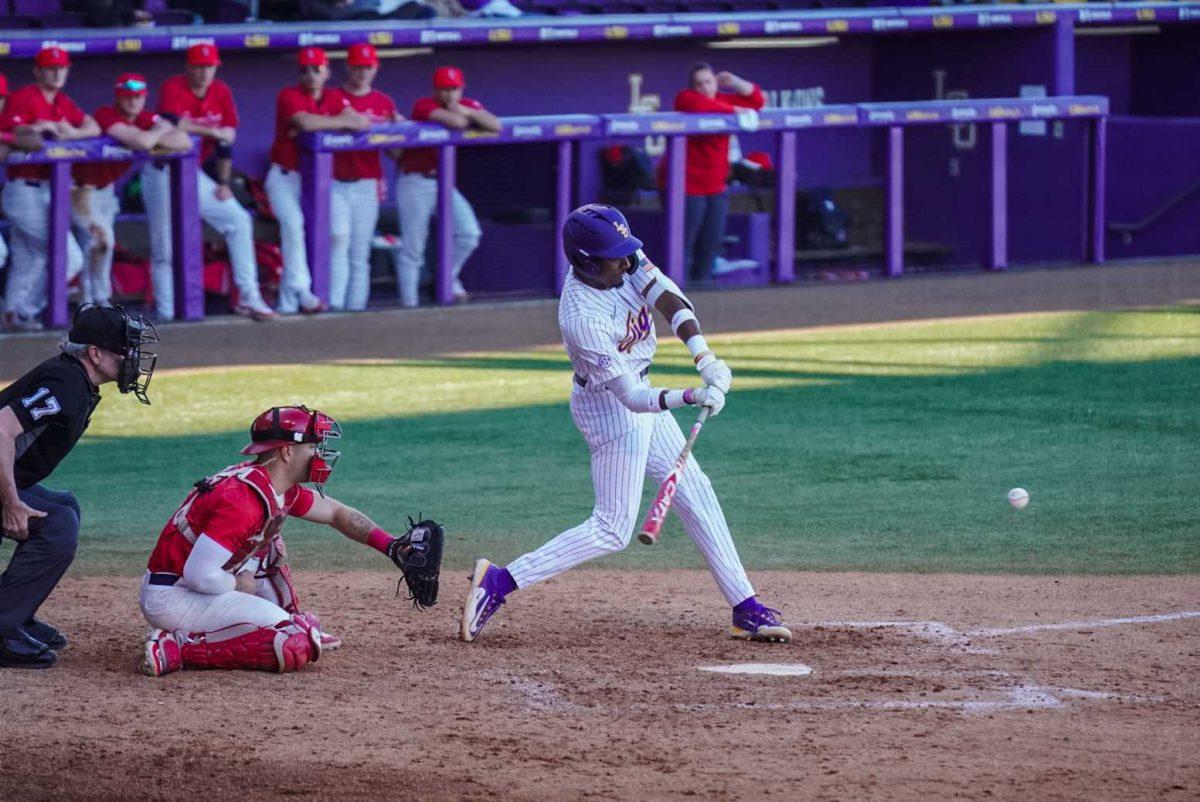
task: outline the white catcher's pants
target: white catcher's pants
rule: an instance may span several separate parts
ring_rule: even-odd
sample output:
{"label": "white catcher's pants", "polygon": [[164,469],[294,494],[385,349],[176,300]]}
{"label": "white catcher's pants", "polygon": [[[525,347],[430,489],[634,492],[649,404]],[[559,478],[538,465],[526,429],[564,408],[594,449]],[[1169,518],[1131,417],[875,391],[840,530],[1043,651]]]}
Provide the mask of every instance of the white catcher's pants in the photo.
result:
{"label": "white catcher's pants", "polygon": [[[21,178],[7,181],[0,193],[0,203],[10,224],[11,250],[5,307],[9,311],[26,318],[34,318],[47,307],[50,188],[48,180],[32,185]],[[68,232],[67,239],[68,279],[73,278],[82,268],[83,260],[82,252],[74,237]]]}
{"label": "white catcher's pants", "polygon": [[[215,195],[217,183],[202,170],[197,175],[200,215],[203,221],[216,230],[225,240],[231,264],[233,278],[243,304],[252,305],[262,304],[258,267],[254,250],[253,221],[248,211],[233,197],[218,201]],[[164,319],[174,318],[172,235],[170,193],[170,166],[147,163],[142,171],[142,191],[148,218],[151,249],[151,271],[157,312]]]}
{"label": "white catcher's pants", "polygon": [[[636,526],[645,477],[659,484],[671,470],[686,441],[677,421],[669,412],[640,414],[630,413],[609,391],[575,387],[570,401],[573,420],[589,445],[596,504],[590,517],[580,525],[563,532],[541,547],[506,566],[519,588],[547,579],[593,558],[624,549],[629,544]],[[681,517],[685,531],[700,550],[723,595],[731,607],[754,595],[711,482],[690,455],[671,509]]]}
{"label": "white catcher's pants", "polygon": [[371,246],[379,216],[378,184],[375,179],[363,179],[356,181],[334,181],[330,204],[338,209],[330,213],[337,221],[346,220],[346,236],[334,236],[331,240],[330,265],[330,305],[332,309],[362,310],[366,308],[370,289],[370,260]]}
{"label": "white catcher's pants", "polygon": [[271,627],[290,619],[290,615],[278,605],[260,596],[234,591],[218,595],[198,593],[179,583],[173,586],[149,585],[149,571],[142,578],[139,603],[144,616],[152,626],[171,631],[208,632],[239,624],[249,624],[261,627]]}
{"label": "white catcher's pants", "polygon": [[[397,183],[397,205],[401,243],[397,265],[398,280],[402,304],[408,308],[418,304],[418,288],[421,269],[425,262],[425,254],[431,220],[435,214],[437,202],[437,179],[414,173],[400,174]],[[478,245],[482,234],[480,225],[471,205],[458,189],[453,192],[452,218],[453,234],[453,292],[461,295],[465,290],[459,278],[463,266]]]}

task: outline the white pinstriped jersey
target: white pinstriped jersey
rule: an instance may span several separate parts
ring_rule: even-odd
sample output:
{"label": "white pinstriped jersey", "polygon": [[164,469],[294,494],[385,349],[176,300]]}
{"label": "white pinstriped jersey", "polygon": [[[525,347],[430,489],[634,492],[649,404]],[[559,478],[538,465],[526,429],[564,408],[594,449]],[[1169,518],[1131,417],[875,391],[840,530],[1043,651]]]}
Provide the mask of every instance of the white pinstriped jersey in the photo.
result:
{"label": "white pinstriped jersey", "polygon": [[639,374],[651,365],[657,343],[652,311],[639,291],[645,284],[638,276],[627,278],[621,287],[601,290],[589,286],[570,273],[565,280],[559,306],[559,322],[565,347],[576,374],[594,388],[627,373]]}

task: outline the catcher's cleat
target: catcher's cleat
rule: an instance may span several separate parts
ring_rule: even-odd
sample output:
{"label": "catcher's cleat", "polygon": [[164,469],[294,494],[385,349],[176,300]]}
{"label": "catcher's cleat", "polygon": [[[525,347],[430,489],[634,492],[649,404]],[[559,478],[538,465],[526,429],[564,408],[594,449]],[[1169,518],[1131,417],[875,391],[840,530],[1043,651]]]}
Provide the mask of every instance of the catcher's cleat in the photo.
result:
{"label": "catcher's cleat", "polygon": [[788,643],[792,638],[792,633],[783,623],[780,611],[763,605],[752,596],[734,608],[730,630],[731,635],[736,638],[754,641]]}
{"label": "catcher's cleat", "polygon": [[344,644],[340,637],[321,630],[321,635],[320,639],[322,652],[337,650]]}
{"label": "catcher's cleat", "polygon": [[504,593],[498,581],[501,570],[485,559],[478,559],[475,564],[471,579],[471,586],[462,612],[460,634],[462,641],[471,642],[476,638],[492,615],[504,604]]}
{"label": "catcher's cleat", "polygon": [[144,649],[144,657],[141,669],[143,673],[149,676],[157,677],[180,670],[182,666],[182,654],[180,646],[173,633],[163,629],[153,629],[147,634]]}

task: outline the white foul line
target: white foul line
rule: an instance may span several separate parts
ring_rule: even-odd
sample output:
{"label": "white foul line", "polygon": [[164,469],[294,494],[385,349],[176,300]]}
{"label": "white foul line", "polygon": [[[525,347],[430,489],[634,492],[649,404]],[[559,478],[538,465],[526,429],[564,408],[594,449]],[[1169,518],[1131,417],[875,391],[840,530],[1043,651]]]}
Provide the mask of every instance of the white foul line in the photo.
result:
{"label": "white foul line", "polygon": [[985,637],[1053,630],[1085,629],[1118,626],[1132,624],[1158,623],[1200,617],[1200,611],[1186,611],[1182,612],[1107,619],[1092,621],[1079,621],[1028,625],[1015,627],[991,628],[969,631],[967,635]]}

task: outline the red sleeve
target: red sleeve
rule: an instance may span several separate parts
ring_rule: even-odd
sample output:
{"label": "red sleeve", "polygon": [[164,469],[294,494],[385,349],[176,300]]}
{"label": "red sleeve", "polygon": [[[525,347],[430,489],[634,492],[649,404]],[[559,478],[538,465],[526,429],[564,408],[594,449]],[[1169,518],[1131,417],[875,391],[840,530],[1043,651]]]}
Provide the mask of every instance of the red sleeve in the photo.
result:
{"label": "red sleeve", "polygon": [[20,125],[29,124],[29,117],[28,110],[25,106],[23,94],[15,94],[10,97],[0,118],[0,130],[10,131]]}
{"label": "red sleeve", "polygon": [[220,85],[222,89],[221,98],[221,102],[223,121],[224,126],[237,128],[240,124],[240,120],[232,92],[228,85],[223,82]]}
{"label": "red sleeve", "polygon": [[154,127],[160,119],[159,115],[153,112],[143,110],[135,120],[135,124],[139,129],[148,131]]}
{"label": "red sleeve", "polygon": [[394,120],[397,115],[399,114],[397,106],[393,99],[388,94],[380,93],[385,110],[385,114],[389,119],[389,121]]}
{"label": "red sleeve", "polygon": [[460,104],[469,108],[476,110],[486,110],[483,104],[477,100],[470,98],[464,98],[460,102]]}
{"label": "red sleeve", "polygon": [[102,132],[106,132],[115,125],[124,121],[115,108],[106,106],[97,109],[93,116]]}
{"label": "red sleeve", "polygon": [[735,107],[723,99],[726,95],[719,95],[715,98],[710,98],[693,90],[685,89],[678,93],[675,99],[674,110],[679,112],[724,113],[733,113]]}
{"label": "red sleeve", "polygon": [[285,493],[285,499],[284,503],[289,515],[295,517],[301,517],[308,513],[313,506],[315,494],[312,490],[301,485],[295,485]]}
{"label": "red sleeve", "polygon": [[294,91],[289,87],[280,92],[277,102],[277,116],[280,122],[288,126],[292,118],[297,114],[306,111],[304,107],[304,97],[298,92]]}
{"label": "red sleeve", "polygon": [[179,92],[180,83],[173,78],[169,78],[162,86],[157,107],[159,113],[170,114],[181,117],[186,108],[185,100]]}
{"label": "red sleeve", "polygon": [[432,98],[422,98],[417,100],[413,107],[410,119],[414,121],[425,121],[429,120],[430,113],[439,107],[438,103]]}
{"label": "red sleeve", "polygon": [[759,110],[765,105],[765,99],[760,87],[756,84],[752,84],[752,91],[750,95],[744,96],[732,93],[719,93],[718,97],[725,100],[729,103],[734,106],[744,107]]}
{"label": "red sleeve", "polygon": [[69,98],[64,95],[61,96],[64,101],[64,119],[73,126],[78,127],[82,125],[87,115],[82,109]]}
{"label": "red sleeve", "polygon": [[262,526],[265,515],[262,502],[252,489],[238,479],[230,479],[221,483],[206,500],[207,519],[198,523],[199,533],[206,535],[232,552],[236,552],[248,538],[257,533]]}

